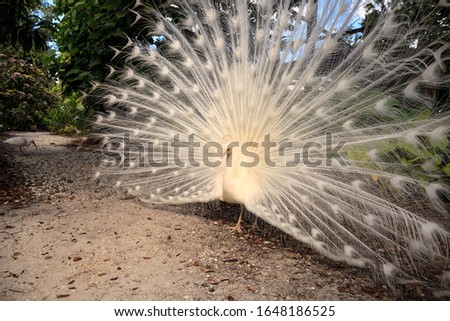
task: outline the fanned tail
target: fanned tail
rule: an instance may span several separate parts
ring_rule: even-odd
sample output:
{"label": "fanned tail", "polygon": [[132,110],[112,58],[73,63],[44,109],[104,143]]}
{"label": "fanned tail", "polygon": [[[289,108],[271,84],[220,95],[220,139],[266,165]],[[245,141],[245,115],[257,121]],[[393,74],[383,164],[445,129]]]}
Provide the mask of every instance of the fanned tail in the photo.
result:
{"label": "fanned tail", "polygon": [[425,27],[394,10],[382,13],[361,40],[352,39],[347,29],[357,18],[364,1],[302,1],[293,7],[290,1],[227,1],[216,6],[209,1],[182,2],[170,8],[184,13],[174,21],[156,10],[145,10],[140,3],[134,8],[138,22],[146,19],[148,36],[160,39],[163,44],[157,47],[130,39],[124,48],[115,49],[115,58],[126,64],[124,68],[111,67],[109,82],[95,85],[91,95],[106,105],[110,112],[98,116],[96,123],[105,156],[100,173],[116,177],[116,185],[148,202],[177,204],[222,199],[243,204],[252,213],[330,258],[376,271],[391,285],[410,283],[424,284],[439,297],[447,295],[450,288],[449,249],[450,241],[448,203],[450,196],[448,177],[450,121],[447,105],[441,104],[438,111],[435,87],[449,89],[450,44],[445,35],[430,43],[422,44]]}

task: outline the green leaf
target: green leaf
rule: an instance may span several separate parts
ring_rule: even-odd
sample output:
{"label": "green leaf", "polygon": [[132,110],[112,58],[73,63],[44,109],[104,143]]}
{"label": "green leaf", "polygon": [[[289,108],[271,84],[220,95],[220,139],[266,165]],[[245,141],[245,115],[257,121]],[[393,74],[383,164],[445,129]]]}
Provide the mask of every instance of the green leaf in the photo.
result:
{"label": "green leaf", "polygon": [[448,176],[450,176],[450,163],[449,163],[443,168],[443,172]]}
{"label": "green leaf", "polygon": [[77,48],[73,48],[68,52],[72,55],[75,55],[79,53],[81,51]]}
{"label": "green leaf", "polygon": [[95,66],[102,65],[103,67],[103,61],[101,59],[97,58],[95,59],[89,63],[89,69],[91,69],[95,67]]}

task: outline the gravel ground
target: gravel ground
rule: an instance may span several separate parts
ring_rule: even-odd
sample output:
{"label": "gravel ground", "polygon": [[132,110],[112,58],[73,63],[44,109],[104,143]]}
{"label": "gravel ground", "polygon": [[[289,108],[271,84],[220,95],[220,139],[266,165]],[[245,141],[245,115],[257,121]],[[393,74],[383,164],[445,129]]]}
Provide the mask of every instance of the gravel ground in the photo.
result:
{"label": "gravel ground", "polygon": [[[240,208],[222,204],[196,205],[185,207],[151,207],[136,200],[123,197],[110,188],[97,186],[92,179],[98,156],[93,152],[82,147],[80,138],[55,136],[47,133],[8,133],[0,135],[0,141],[14,135],[33,137],[38,145],[37,151],[33,145],[24,149],[24,153],[6,144],[0,144],[0,237],[1,241],[0,260],[0,300],[390,300],[394,298],[385,287],[371,280],[366,271],[333,262],[273,231],[254,231],[241,234],[230,233],[227,227],[234,226]],[[252,219],[248,218],[248,227]]]}

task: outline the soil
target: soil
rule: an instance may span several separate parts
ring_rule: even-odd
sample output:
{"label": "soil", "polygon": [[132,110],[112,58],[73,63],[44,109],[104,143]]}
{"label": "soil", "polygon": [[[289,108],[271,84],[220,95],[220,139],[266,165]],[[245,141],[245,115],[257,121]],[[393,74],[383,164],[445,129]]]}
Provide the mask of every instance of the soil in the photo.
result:
{"label": "soil", "polygon": [[261,230],[249,230],[253,220],[248,213],[245,233],[231,233],[229,229],[237,220],[240,208],[218,203],[204,205],[196,204],[186,207],[152,207],[137,200],[120,195],[112,187],[96,185],[93,176],[100,156],[84,146],[80,137],[65,137],[41,133],[10,133],[0,135],[1,141],[13,136],[33,137],[39,149],[31,145],[20,150],[12,146],[0,143],[0,300],[390,300],[394,298],[386,288],[372,280],[368,272],[331,261],[260,223]]}

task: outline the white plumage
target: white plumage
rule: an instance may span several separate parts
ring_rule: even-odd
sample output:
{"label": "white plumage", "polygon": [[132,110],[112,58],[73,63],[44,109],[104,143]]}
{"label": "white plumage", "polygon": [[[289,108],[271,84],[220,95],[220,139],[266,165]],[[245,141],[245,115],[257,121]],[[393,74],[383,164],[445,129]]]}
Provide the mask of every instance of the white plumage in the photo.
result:
{"label": "white plumage", "polygon": [[33,144],[37,150],[37,146],[34,141],[34,140],[29,138],[23,137],[17,136],[19,137],[13,137],[8,139],[2,142],[4,143],[18,147],[22,153],[22,147],[28,146],[31,144]]}
{"label": "white plumage", "polygon": [[[147,202],[176,204],[220,200],[243,205],[253,214],[330,258],[373,270],[393,287],[419,283],[438,296],[448,295],[450,286],[449,255],[450,235],[446,226],[433,222],[432,215],[447,225],[449,218],[443,199],[450,196],[445,174],[430,163],[430,157],[436,163],[449,155],[448,141],[450,118],[448,114],[433,112],[435,97],[429,88],[450,85],[444,68],[449,62],[449,44],[441,39],[426,47],[420,47],[420,35],[423,30],[416,22],[398,18],[393,12],[383,14],[361,42],[344,41],[348,25],[357,19],[363,1],[303,1],[295,8],[289,8],[290,1],[264,1],[236,1],[214,7],[210,1],[182,2],[176,7],[185,13],[185,19],[174,21],[157,12],[148,14],[138,5],[137,19],[149,19],[149,36],[164,36],[165,46],[159,50],[130,39],[124,48],[116,49],[116,57],[124,57],[128,67],[122,69],[111,68],[109,83],[95,85],[92,93],[109,108],[108,114],[97,116],[98,133],[104,142],[105,159],[100,173],[118,177],[116,185]],[[173,141],[188,142],[191,136],[198,146],[173,149]]]}

